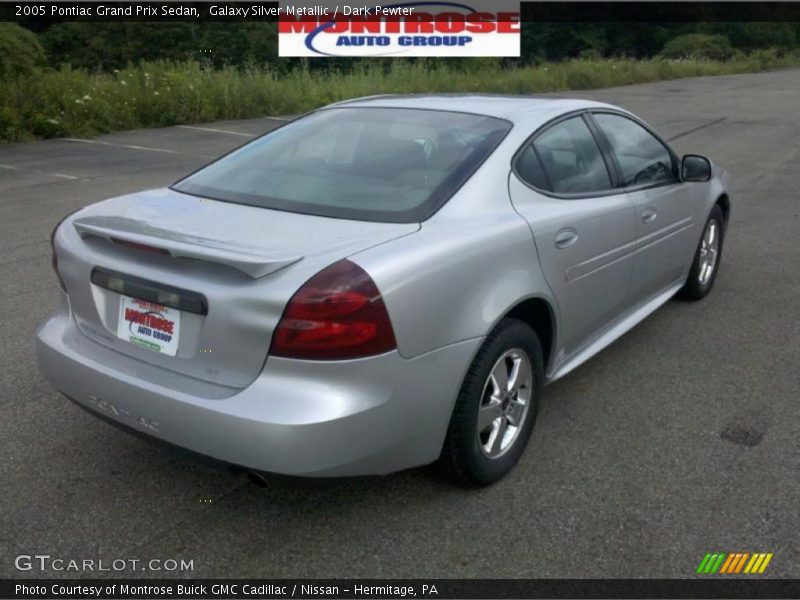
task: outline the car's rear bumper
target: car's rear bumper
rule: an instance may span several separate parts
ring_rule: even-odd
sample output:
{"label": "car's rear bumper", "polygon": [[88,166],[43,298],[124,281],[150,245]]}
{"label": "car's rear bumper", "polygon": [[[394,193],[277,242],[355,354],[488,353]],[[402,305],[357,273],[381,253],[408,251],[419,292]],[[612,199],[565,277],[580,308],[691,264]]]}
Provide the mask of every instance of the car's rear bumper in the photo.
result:
{"label": "car's rear bumper", "polygon": [[261,375],[249,387],[240,390],[202,383],[138,361],[95,343],[77,330],[64,295],[61,309],[38,328],[37,353],[41,371],[54,387],[84,407],[154,437],[224,461],[262,471],[305,476],[341,476],[382,474],[434,461],[439,454],[460,383],[480,340],[463,341],[408,361],[395,352],[362,360],[319,362],[269,358]]}

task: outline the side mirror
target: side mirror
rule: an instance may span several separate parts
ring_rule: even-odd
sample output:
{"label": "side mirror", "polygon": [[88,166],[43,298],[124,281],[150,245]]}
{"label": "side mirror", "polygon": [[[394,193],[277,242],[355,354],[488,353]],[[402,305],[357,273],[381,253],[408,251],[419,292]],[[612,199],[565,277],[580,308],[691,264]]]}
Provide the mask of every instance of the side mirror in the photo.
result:
{"label": "side mirror", "polygon": [[690,182],[705,182],[710,180],[712,172],[711,163],[708,158],[698,155],[689,154],[682,157],[681,173],[683,181]]}

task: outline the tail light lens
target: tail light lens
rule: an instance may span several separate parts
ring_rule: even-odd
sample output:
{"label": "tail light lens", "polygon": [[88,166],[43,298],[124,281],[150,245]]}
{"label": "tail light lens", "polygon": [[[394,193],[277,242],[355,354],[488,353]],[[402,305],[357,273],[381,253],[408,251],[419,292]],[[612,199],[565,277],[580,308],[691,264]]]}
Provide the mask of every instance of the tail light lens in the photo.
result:
{"label": "tail light lens", "polygon": [[359,358],[383,353],[397,348],[392,326],[384,303],[376,284],[363,269],[349,260],[342,260],[321,271],[304,284],[290,300],[274,333],[271,351],[271,355],[291,358],[321,360],[337,360]]}

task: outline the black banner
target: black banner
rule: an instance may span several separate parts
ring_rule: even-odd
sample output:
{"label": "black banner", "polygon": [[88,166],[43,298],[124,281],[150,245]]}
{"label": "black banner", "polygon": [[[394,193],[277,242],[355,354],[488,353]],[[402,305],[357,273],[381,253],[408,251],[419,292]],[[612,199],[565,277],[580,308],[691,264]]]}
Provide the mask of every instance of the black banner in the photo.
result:
{"label": "black banner", "polygon": [[295,598],[346,599],[434,598],[438,599],[521,598],[800,598],[800,580],[784,579],[766,579],[737,576],[728,578],[707,578],[670,580],[624,579],[535,580],[481,579],[357,580],[353,579],[309,580],[245,580],[239,579],[125,580],[121,579],[75,580],[0,580],[0,598],[29,599],[76,599],[81,598],[142,599],[194,598],[201,599],[272,599]]}
{"label": "black banner", "polygon": [[[800,22],[800,1],[779,2],[746,1],[742,2],[600,2],[522,1],[521,6],[521,22],[786,22]],[[52,22],[79,21],[111,22],[117,21],[164,22],[197,22],[276,21],[280,13],[278,2],[243,1],[224,2],[208,1],[183,2],[174,0],[154,1],[84,1],[80,2],[23,0],[18,2],[0,2],[0,20]],[[474,0],[468,5],[477,10],[493,10],[491,0]],[[321,6],[332,3],[320,2]]]}
{"label": "black banner", "polygon": [[521,20],[528,22],[703,22],[778,22],[790,21],[800,22],[800,2],[794,1],[783,2],[735,1],[705,2],[612,2],[596,1],[576,2],[524,1],[521,6]]}
{"label": "black banner", "polygon": [[0,20],[13,21],[25,21],[34,20],[53,23],[74,21],[101,22],[195,22],[278,21],[279,2],[248,1],[244,2],[180,2],[168,1],[156,2],[150,1],[74,2],[64,1],[39,2],[35,0],[25,0],[21,2],[0,2]]}

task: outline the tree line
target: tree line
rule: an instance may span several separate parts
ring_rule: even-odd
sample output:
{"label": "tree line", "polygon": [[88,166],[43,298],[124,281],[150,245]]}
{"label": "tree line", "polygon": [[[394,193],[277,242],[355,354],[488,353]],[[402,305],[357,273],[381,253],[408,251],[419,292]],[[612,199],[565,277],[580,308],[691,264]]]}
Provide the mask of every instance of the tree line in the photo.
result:
{"label": "tree line", "polygon": [[[56,69],[66,64],[74,68],[107,71],[150,60],[197,61],[216,68],[227,66],[266,66],[279,71],[290,70],[301,64],[306,68],[348,71],[366,59],[280,59],[277,55],[276,23],[153,23],[121,22],[117,23],[69,22],[54,24],[32,21],[23,24],[28,31],[12,33],[8,25],[0,30],[0,53],[15,43],[8,38],[16,36],[16,44],[40,46],[42,60]],[[800,50],[800,22],[734,22],[689,23],[552,22],[548,23],[525,23],[522,28],[521,57],[502,61],[508,67],[581,57],[592,58],[617,57],[648,58],[662,54],[670,58],[708,58],[722,60],[764,48],[772,48],[779,53]],[[455,67],[460,59],[449,59]],[[11,55],[6,55],[7,62],[14,60]]]}

